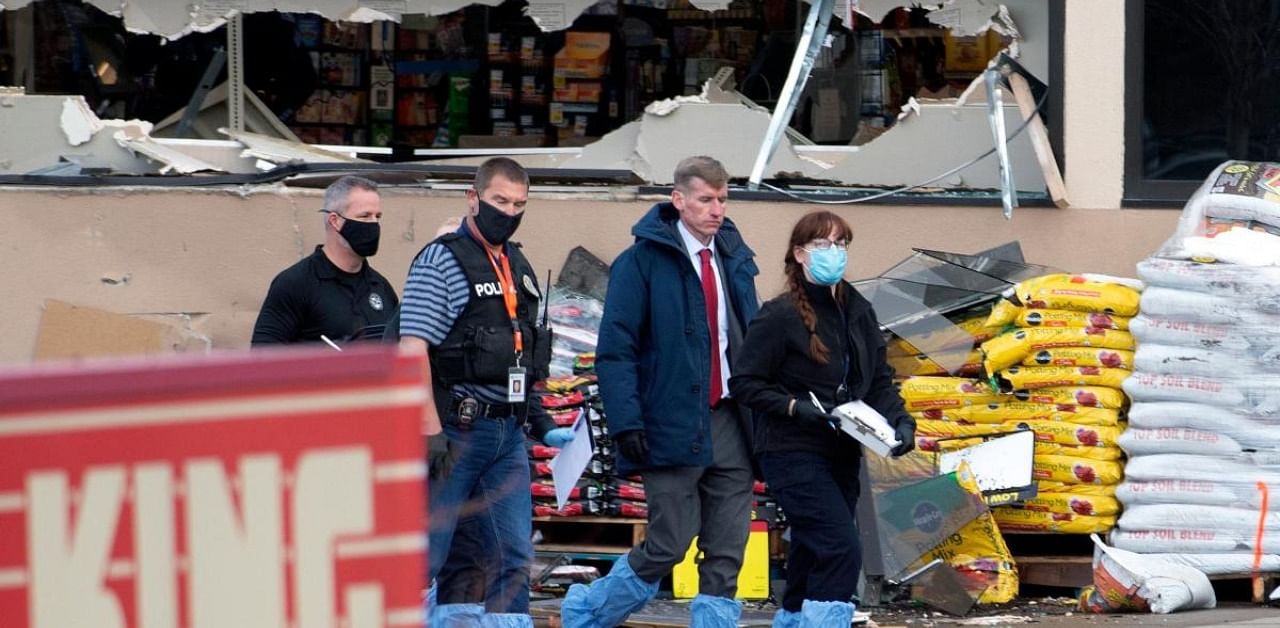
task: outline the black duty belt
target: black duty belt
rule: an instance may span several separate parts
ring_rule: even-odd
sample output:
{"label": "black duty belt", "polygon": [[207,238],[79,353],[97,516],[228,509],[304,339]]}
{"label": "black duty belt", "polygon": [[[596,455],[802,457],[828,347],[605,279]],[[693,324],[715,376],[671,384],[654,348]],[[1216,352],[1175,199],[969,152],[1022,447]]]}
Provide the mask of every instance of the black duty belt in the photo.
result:
{"label": "black duty belt", "polygon": [[[491,403],[475,402],[477,405],[476,417],[500,419],[515,416],[520,416],[523,404],[499,403]],[[451,400],[450,409],[451,414],[458,415],[460,406],[468,400],[455,398]]]}

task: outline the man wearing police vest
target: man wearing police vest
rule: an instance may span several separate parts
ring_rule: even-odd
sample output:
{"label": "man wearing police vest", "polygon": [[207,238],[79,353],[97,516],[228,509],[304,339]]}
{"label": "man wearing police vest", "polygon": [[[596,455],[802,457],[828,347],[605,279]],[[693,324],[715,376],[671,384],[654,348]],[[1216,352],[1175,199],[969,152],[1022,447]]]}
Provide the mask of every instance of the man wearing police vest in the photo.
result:
{"label": "man wearing police vest", "polygon": [[[507,158],[492,158],[478,168],[472,189],[467,191],[468,215],[457,231],[441,236],[421,250],[410,268],[401,312],[400,333],[404,345],[427,352],[431,397],[423,424],[429,447],[429,574],[440,597],[433,603],[428,599],[430,625],[524,626],[532,626],[528,613],[529,567],[532,558],[530,473],[523,428],[527,422],[533,435],[552,447],[562,447],[573,438],[569,428],[556,428],[531,385],[546,376],[551,354],[550,331],[536,324],[542,294],[534,272],[517,244],[509,241],[522,220],[528,198],[529,176],[519,164]],[[466,589],[450,582],[468,571],[476,561],[449,556],[459,517],[477,514],[489,543],[473,543],[488,551],[484,605],[450,597]]]}

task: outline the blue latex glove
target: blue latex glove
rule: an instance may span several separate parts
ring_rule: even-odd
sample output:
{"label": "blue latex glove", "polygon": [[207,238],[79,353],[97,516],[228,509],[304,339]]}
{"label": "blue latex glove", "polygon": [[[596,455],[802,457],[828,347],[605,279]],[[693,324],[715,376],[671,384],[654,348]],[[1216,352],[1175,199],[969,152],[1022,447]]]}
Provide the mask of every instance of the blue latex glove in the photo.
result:
{"label": "blue latex glove", "polygon": [[574,440],[574,435],[572,429],[563,427],[550,430],[543,437],[543,441],[545,445],[557,448],[562,448],[569,443]]}

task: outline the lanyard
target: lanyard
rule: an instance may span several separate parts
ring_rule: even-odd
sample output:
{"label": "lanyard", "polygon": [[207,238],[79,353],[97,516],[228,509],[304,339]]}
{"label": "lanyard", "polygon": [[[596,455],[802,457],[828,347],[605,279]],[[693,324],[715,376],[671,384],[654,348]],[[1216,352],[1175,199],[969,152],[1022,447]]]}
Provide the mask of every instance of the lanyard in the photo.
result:
{"label": "lanyard", "polygon": [[511,320],[516,354],[520,355],[523,351],[522,333],[519,326],[517,315],[517,302],[516,287],[510,267],[509,258],[501,251],[497,256],[492,255],[488,256],[499,282],[507,312]]}

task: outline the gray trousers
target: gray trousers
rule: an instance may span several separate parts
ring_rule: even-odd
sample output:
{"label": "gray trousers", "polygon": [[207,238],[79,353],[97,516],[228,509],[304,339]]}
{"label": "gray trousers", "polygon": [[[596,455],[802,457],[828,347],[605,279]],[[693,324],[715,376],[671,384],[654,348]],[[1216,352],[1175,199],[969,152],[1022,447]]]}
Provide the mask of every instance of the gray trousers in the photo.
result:
{"label": "gray trousers", "polygon": [[639,577],[648,582],[657,582],[683,559],[694,536],[698,536],[698,548],[703,557],[699,565],[699,593],[732,599],[737,593],[737,580],[750,530],[753,478],[750,455],[734,403],[728,402],[713,411],[711,417],[713,464],[708,467],[678,467],[658,469],[643,473],[649,515],[645,540],[629,554],[629,565]]}

